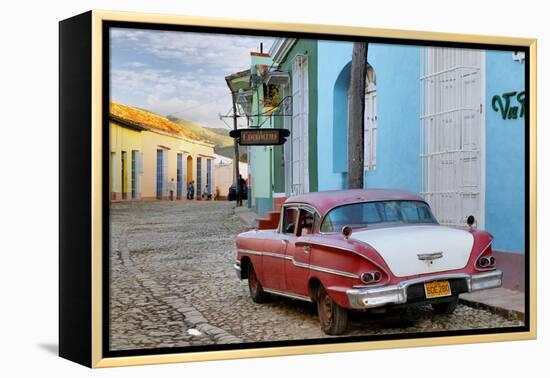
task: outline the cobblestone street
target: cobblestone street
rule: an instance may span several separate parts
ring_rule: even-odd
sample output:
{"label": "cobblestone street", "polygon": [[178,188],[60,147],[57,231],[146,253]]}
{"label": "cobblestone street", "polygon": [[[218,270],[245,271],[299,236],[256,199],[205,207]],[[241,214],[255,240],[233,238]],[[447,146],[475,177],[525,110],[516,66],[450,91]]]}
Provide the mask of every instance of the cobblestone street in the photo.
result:
{"label": "cobblestone street", "polygon": [[[195,201],[171,202],[142,201],[111,203],[110,305],[110,350],[117,350],[284,340],[328,337],[320,329],[315,308],[312,304],[277,297],[267,304],[256,304],[249,298],[247,282],[238,280],[233,269],[235,254],[234,240],[245,224],[234,214],[234,202]],[[411,309],[397,315],[354,314],[348,335],[382,334],[503,327],[524,325],[519,320],[507,319],[484,310],[460,305],[452,316],[434,315],[429,307]]]}

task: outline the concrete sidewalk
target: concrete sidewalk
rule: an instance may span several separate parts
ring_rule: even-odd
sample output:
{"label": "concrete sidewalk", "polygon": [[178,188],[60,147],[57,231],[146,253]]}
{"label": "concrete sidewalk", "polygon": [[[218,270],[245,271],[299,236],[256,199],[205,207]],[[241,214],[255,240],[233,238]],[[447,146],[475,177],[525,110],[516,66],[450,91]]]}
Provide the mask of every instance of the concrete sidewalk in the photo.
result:
{"label": "concrete sidewalk", "polygon": [[250,209],[248,207],[247,201],[243,201],[243,205],[239,207],[234,207],[235,214],[248,226],[254,227],[256,222],[256,219],[261,217],[259,215],[254,212]]}
{"label": "concrete sidewalk", "polygon": [[[500,288],[491,289],[470,293],[460,295],[460,301],[464,304],[470,307],[485,309],[491,312],[502,316],[508,319],[514,319],[525,320],[525,295],[523,291],[516,291],[502,287]],[[249,226],[255,227],[255,220],[260,216],[248,208],[245,201],[242,207],[235,207],[235,214]]]}
{"label": "concrete sidewalk", "polygon": [[524,321],[525,319],[525,293],[501,287],[499,288],[491,289],[470,293],[460,295],[460,301],[466,305],[477,308],[482,308],[507,318],[510,319],[514,318]]}

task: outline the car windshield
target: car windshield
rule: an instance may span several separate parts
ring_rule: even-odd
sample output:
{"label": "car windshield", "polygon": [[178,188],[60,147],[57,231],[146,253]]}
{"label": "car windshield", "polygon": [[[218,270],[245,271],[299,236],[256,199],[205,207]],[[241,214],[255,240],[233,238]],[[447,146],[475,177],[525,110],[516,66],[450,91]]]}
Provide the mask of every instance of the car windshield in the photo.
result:
{"label": "car windshield", "polygon": [[364,202],[340,206],[331,210],[326,216],[321,226],[321,232],[336,232],[341,230],[343,226],[348,225],[353,228],[376,227],[392,225],[409,224],[423,224],[428,223],[437,224],[436,220],[432,214],[428,205],[422,201],[398,200],[392,200],[390,201]]}

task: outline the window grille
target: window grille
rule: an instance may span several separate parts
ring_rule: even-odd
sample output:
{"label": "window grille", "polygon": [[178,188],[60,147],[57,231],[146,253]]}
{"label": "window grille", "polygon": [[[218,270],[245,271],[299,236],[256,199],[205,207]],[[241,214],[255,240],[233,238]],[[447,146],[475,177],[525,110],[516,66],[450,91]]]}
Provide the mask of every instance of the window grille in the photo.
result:
{"label": "window grille", "polygon": [[475,50],[429,47],[421,51],[421,68],[420,154],[421,194],[428,202],[440,223],[447,225],[464,225],[468,215],[474,215],[480,225],[483,218],[482,158],[483,154],[482,136],[483,131],[482,104],[483,82],[482,73],[483,53]]}

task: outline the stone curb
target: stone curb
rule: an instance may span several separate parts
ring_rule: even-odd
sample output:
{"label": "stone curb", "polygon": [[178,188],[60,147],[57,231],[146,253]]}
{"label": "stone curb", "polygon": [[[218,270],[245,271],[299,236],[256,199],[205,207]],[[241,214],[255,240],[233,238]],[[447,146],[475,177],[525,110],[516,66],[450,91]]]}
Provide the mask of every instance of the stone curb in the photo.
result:
{"label": "stone curb", "polygon": [[507,309],[500,307],[476,301],[460,298],[459,297],[459,302],[467,306],[472,308],[486,310],[492,313],[503,317],[509,320],[518,320],[525,321],[525,314],[519,311]]}

